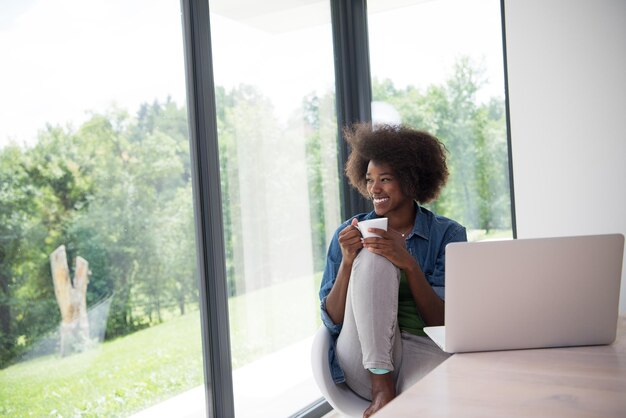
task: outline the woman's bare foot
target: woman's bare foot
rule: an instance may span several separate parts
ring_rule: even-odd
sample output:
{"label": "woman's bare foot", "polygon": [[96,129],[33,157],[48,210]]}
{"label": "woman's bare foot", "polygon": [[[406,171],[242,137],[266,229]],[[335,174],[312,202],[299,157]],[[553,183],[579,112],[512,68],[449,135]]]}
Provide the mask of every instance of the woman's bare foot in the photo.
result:
{"label": "woman's bare foot", "polygon": [[365,411],[362,418],[368,418],[383,407],[392,400],[394,399],[396,395],[395,384],[393,380],[392,373],[380,374],[375,374],[370,372],[372,387],[372,401],[369,407]]}

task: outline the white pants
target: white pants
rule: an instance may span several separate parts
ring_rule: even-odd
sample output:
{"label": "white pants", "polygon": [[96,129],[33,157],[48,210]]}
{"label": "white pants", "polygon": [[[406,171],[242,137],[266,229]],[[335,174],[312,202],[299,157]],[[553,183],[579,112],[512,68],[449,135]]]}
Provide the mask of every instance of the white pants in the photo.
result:
{"label": "white pants", "polygon": [[371,400],[371,389],[370,368],[380,368],[391,370],[396,384],[396,390],[399,394],[429,372],[449,356],[428,338],[400,332],[397,325],[398,295],[401,271],[385,258],[362,249],[354,261],[349,284],[343,326],[337,341],[337,356],[346,378],[346,383],[352,390],[365,399]]}

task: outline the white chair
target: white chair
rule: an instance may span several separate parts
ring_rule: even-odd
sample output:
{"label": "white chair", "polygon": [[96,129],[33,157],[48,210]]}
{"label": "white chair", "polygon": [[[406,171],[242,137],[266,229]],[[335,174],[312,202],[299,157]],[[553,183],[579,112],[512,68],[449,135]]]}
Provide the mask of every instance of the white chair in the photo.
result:
{"label": "white chair", "polygon": [[331,376],[328,358],[328,351],[332,340],[330,334],[323,324],[315,335],[313,341],[311,355],[311,360],[313,375],[317,385],[322,394],[334,410],[347,417],[357,417],[361,418],[370,403],[357,395],[344,384],[336,385]]}

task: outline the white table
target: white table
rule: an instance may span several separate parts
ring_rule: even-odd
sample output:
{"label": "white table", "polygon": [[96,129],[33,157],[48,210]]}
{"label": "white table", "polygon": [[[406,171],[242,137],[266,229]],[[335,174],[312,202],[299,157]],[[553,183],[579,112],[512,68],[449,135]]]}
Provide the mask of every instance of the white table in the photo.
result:
{"label": "white table", "polygon": [[618,325],[618,335],[614,344],[607,346],[595,346],[455,354],[377,413],[375,418],[424,417],[570,417],[626,417],[626,317],[620,317]]}

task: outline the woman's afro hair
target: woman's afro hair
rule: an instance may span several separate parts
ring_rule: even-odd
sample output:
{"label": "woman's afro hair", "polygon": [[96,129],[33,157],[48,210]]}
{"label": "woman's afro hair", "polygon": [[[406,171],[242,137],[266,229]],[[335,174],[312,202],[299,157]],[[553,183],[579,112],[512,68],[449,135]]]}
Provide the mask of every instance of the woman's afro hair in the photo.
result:
{"label": "woman's afro hair", "polygon": [[344,129],[343,133],[345,139],[352,149],[348,158],[345,171],[350,183],[354,187],[365,197],[369,199],[366,184],[366,175],[369,162],[382,163],[388,164],[394,171],[396,177],[400,183],[403,193],[420,203],[428,203],[436,198],[445,184],[449,174],[446,162],[446,149],[441,141],[429,133],[413,129],[403,125],[372,125],[368,123],[358,123]]}

